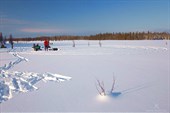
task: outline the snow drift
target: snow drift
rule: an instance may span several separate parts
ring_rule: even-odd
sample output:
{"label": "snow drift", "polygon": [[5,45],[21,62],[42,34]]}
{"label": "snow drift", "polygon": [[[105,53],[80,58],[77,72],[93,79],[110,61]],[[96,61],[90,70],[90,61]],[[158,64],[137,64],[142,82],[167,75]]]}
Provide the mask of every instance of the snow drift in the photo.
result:
{"label": "snow drift", "polygon": [[28,61],[28,59],[17,54],[17,53],[13,53],[11,54],[17,58],[16,60],[11,62],[8,64],[6,64],[2,67],[0,67],[0,103],[9,99],[13,97],[13,93],[24,92],[26,92],[35,90],[39,89],[34,85],[38,82],[41,81],[41,80],[46,82],[48,81],[61,82],[66,81],[71,79],[71,77],[61,75],[57,74],[49,73],[50,72],[43,73],[25,72],[17,72],[19,71],[10,72],[9,69],[13,67],[23,61],[29,62]]}

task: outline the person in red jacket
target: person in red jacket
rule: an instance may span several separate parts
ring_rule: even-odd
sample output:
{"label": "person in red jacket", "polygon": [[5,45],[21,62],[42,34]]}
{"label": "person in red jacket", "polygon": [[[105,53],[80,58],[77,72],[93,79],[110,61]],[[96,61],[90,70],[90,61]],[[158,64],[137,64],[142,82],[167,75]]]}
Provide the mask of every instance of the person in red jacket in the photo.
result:
{"label": "person in red jacket", "polygon": [[47,39],[44,41],[44,45],[45,51],[48,51],[49,45],[49,41]]}

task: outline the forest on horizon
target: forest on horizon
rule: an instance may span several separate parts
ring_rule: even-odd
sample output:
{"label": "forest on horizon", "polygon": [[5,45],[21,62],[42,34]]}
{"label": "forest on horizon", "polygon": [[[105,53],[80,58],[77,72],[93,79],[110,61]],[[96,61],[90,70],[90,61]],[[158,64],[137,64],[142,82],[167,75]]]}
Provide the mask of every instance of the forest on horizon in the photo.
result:
{"label": "forest on horizon", "polygon": [[[26,37],[22,38],[13,37],[13,40],[16,41],[42,41],[46,39],[55,41],[60,40],[169,40],[170,38],[170,33],[164,32],[153,32],[147,31],[149,32],[125,32],[127,33],[122,32],[114,33],[115,32],[111,33],[100,33],[95,35],[83,36],[75,36],[69,35],[53,36],[46,36],[32,37],[34,38],[30,37]],[[5,36],[6,37],[3,37],[1,32],[0,31],[1,37],[1,38],[8,41],[9,39],[9,38]]]}

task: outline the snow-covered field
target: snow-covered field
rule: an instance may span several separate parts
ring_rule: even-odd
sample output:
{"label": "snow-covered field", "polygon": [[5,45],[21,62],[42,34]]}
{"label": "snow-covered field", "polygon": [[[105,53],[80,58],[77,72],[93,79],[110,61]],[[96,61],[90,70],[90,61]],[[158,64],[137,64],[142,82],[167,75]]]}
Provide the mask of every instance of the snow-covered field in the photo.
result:
{"label": "snow-covered field", "polygon": [[[2,73],[2,68],[7,71],[6,75],[11,74],[12,78],[19,80],[20,76],[16,76],[16,72],[22,72],[24,77],[31,75],[28,73],[36,73],[41,79],[35,79],[37,80],[35,84],[31,84],[36,90],[21,88],[12,92],[12,97],[3,101],[2,101],[4,88],[1,83],[0,90],[0,98],[2,103],[0,103],[0,112],[153,112],[170,113],[170,89],[170,41],[165,40],[153,41],[146,40],[138,41],[101,41],[101,48],[99,42],[100,41],[88,41],[82,40],[80,41],[75,41],[75,47],[72,47],[73,41],[63,41],[51,42],[51,47],[58,47],[60,51],[33,51],[32,47],[33,43],[38,43],[43,46],[43,42],[15,43],[15,47],[14,50],[9,49],[0,49],[0,66],[1,71],[0,82],[3,78]],[[45,75],[48,73],[53,73],[57,77],[61,75],[61,77],[70,77],[72,80],[61,82],[54,82],[59,79],[50,78]],[[96,87],[100,90],[97,80],[101,81],[101,83],[106,91],[106,95],[102,96],[99,94]],[[22,58],[28,59],[28,61],[18,61],[16,56],[17,55]],[[113,83],[113,76],[115,80],[114,90],[110,93]],[[7,70],[8,65],[12,66]],[[19,63],[14,63],[16,60]],[[44,80],[48,80],[45,83]],[[13,64],[8,63],[13,62]],[[6,68],[4,66],[6,63]]]}

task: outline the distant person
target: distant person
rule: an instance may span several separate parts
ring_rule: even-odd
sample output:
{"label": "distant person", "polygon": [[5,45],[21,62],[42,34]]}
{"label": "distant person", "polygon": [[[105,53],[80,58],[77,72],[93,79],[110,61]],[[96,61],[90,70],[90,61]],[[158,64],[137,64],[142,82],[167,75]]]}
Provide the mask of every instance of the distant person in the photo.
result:
{"label": "distant person", "polygon": [[47,39],[44,41],[44,45],[45,51],[48,51],[49,45],[49,41]]}
{"label": "distant person", "polygon": [[13,38],[11,34],[10,33],[9,42],[11,45],[12,50],[13,49],[14,43],[13,42]]}
{"label": "distant person", "polygon": [[33,47],[34,51],[36,51],[35,47],[36,49],[36,45],[34,43],[32,49]]}
{"label": "distant person", "polygon": [[36,51],[35,48],[36,46],[34,42],[32,49],[33,47],[34,51]]}
{"label": "distant person", "polygon": [[38,43],[35,47],[35,51],[41,50],[41,48],[39,44]]}
{"label": "distant person", "polygon": [[35,45],[34,43],[33,46],[34,51],[42,50],[40,45],[38,44]]}
{"label": "distant person", "polygon": [[3,43],[3,37],[1,31],[0,34],[0,45],[2,49]]}

